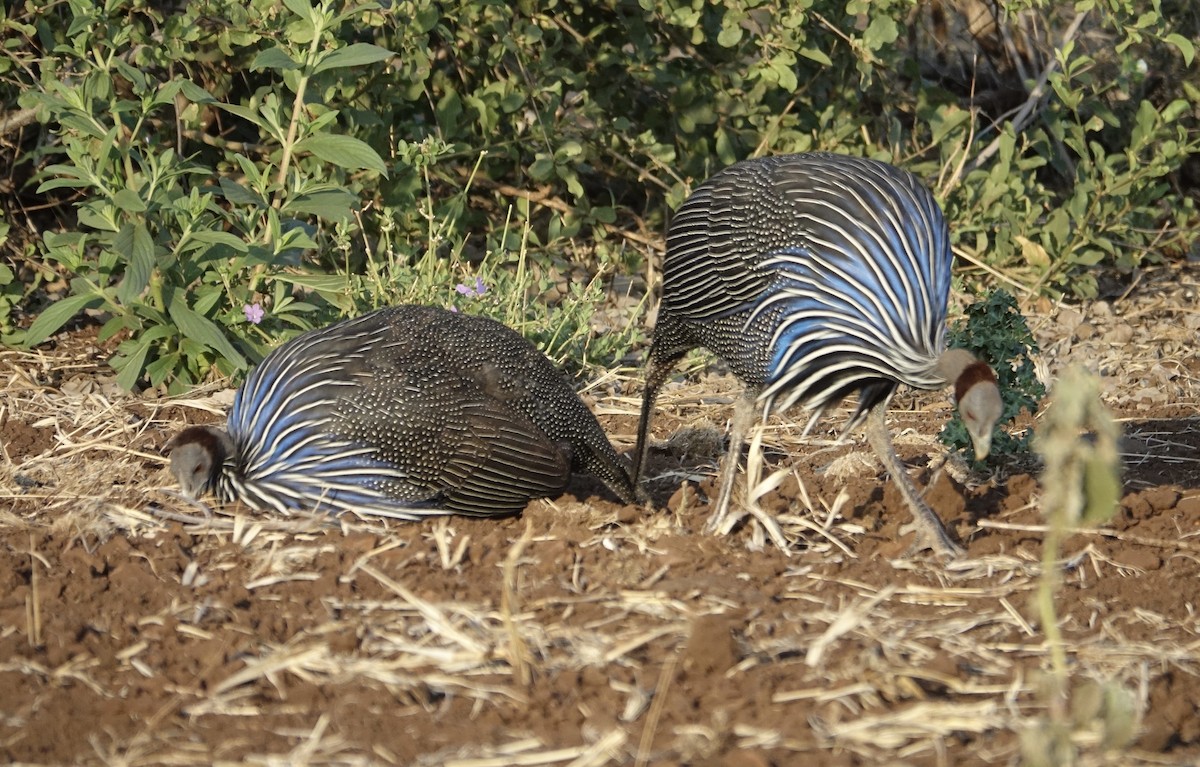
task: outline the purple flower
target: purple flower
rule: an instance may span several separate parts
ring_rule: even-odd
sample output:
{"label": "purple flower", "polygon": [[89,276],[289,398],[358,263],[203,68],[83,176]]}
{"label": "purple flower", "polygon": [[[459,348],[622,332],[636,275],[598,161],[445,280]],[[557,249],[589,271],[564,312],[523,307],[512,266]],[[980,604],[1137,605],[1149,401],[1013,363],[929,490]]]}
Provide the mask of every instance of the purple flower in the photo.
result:
{"label": "purple flower", "polygon": [[244,305],[243,310],[247,321],[253,324],[260,324],[265,314],[263,307],[258,303]]}
{"label": "purple flower", "polygon": [[454,288],[458,293],[464,296],[471,297],[478,297],[483,295],[487,292],[488,288],[482,278],[477,276],[473,287],[464,283],[460,283]]}

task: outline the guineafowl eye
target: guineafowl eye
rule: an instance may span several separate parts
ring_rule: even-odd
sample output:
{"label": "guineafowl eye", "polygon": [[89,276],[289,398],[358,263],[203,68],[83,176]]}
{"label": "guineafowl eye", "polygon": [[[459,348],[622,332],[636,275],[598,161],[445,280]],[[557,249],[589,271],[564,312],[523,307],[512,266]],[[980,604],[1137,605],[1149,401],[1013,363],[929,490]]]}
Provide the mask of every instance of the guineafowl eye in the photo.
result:
{"label": "guineafowl eye", "polygon": [[806,153],[743,161],[724,169],[698,187],[679,209],[669,227],[660,306],[649,357],[633,472],[636,485],[644,471],[649,426],[657,393],[683,354],[701,346],[722,358],[747,387],[736,408],[709,530],[721,530],[728,510],[742,445],[755,416],[800,405],[810,411],[809,429],[824,410],[854,391],[858,404],[845,428],[851,429],[866,421],[866,437],[901,491],[917,522],[917,547],[952,556],[963,553],[916,490],[895,453],[886,426],[886,407],[899,384],[930,390],[954,384],[959,404],[967,407],[977,455],[986,455],[1001,407],[994,372],[964,349],[945,349],[945,329],[952,257],[947,226],[934,197],[913,175],[883,162],[826,153]]}

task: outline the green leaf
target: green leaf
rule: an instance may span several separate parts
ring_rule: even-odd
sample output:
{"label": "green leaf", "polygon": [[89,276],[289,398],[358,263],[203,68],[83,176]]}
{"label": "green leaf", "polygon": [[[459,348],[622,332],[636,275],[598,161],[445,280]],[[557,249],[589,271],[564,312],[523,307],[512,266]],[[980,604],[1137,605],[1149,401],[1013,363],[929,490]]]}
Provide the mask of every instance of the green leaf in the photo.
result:
{"label": "green leaf", "polygon": [[554,161],[552,157],[541,153],[530,166],[528,171],[531,178],[538,181],[544,181],[550,178],[555,169]]}
{"label": "green leaf", "polygon": [[582,200],[585,196],[585,192],[574,169],[563,167],[557,169],[557,176],[566,183],[568,191],[578,200]]}
{"label": "green leaf", "polygon": [[119,367],[120,371],[116,379],[118,385],[127,391],[132,391],[141,375],[141,373],[152,344],[152,339],[144,336],[137,340],[132,353],[127,354],[119,361],[114,359],[110,363],[115,369]]}
{"label": "green leaf", "polygon": [[1069,239],[1072,228],[1071,218],[1065,210],[1058,208],[1049,215],[1043,229],[1044,232],[1050,235],[1056,249],[1061,249],[1065,246]]}
{"label": "green leaf", "polygon": [[936,120],[931,121],[931,130],[932,142],[936,145],[940,144],[950,133],[968,121],[970,117],[970,113],[953,105],[949,105],[941,110],[938,114]]}
{"label": "green leaf", "polygon": [[169,314],[183,335],[196,341],[216,351],[235,365],[237,369],[244,369],[247,365],[246,360],[232,345],[220,327],[207,318],[197,313],[188,307],[181,291],[177,291],[168,308]]}
{"label": "green leaf", "polygon": [[[179,352],[173,352],[168,354],[164,354],[146,366],[146,378],[149,378],[151,387],[156,387],[166,380],[168,376],[179,369],[181,360]],[[181,383],[179,377],[175,377],[168,388],[168,394],[173,394],[176,389],[176,385]],[[180,392],[191,387],[179,387]]]}
{"label": "green leaf", "polygon": [[72,295],[59,300],[52,304],[37,317],[30,326],[25,337],[25,346],[32,346],[44,341],[56,332],[79,312],[85,309],[99,306],[103,301],[101,297],[93,294]]}
{"label": "green leaf", "polygon": [[131,282],[136,290],[132,293],[133,297],[139,296],[149,283],[155,260],[155,249],[153,240],[145,223],[140,221],[134,226],[132,246],[130,253],[129,268],[125,276],[126,281]]}
{"label": "green leaf", "polygon": [[728,131],[723,128],[718,128],[716,133],[715,146],[716,154],[723,165],[729,165],[736,161],[736,149],[733,143],[733,138]]}
{"label": "green leaf", "polygon": [[84,188],[92,186],[91,182],[80,179],[58,178],[47,181],[39,185],[36,192],[40,194],[60,188]]}
{"label": "green leaf", "polygon": [[259,127],[265,127],[263,118],[258,111],[238,105],[218,102],[214,105],[236,116],[242,118]]}
{"label": "green leaf", "polygon": [[307,214],[316,215],[328,221],[342,221],[351,217],[358,199],[352,194],[343,190],[325,190],[299,196],[287,202],[282,208],[282,212],[290,214]]}
{"label": "green leaf", "polygon": [[117,291],[117,296],[122,303],[128,305],[135,301],[149,283],[154,264],[154,242],[143,221],[123,226],[113,242],[113,250],[117,252],[118,257],[126,257],[127,266],[124,277]]}
{"label": "green leaf", "polygon": [[1181,115],[1190,113],[1192,107],[1192,103],[1185,99],[1176,99],[1163,107],[1160,116],[1164,124],[1174,123]]}
{"label": "green leaf", "polygon": [[120,227],[116,224],[117,212],[114,206],[109,205],[107,199],[99,197],[94,197],[87,202],[79,206],[77,213],[78,222],[83,225],[100,231],[117,232]]}
{"label": "green leaf", "polygon": [[110,339],[123,330],[136,328],[137,324],[136,319],[131,315],[115,315],[106,322],[98,332],[97,336],[97,340],[102,343]]}
{"label": "green leaf", "polygon": [[819,49],[810,47],[805,47],[798,50],[799,55],[816,62],[824,66],[832,67],[833,63],[829,56],[823,51]]}
{"label": "green leaf", "polygon": [[896,41],[899,33],[898,27],[894,19],[888,16],[880,14],[874,17],[863,34],[863,41],[870,50],[879,50]]}
{"label": "green leaf", "polygon": [[88,238],[85,233],[76,231],[60,232],[62,233],[47,231],[43,237],[43,241],[48,248],[52,251],[56,251],[62,249],[73,249],[81,247],[87,242]]}
{"label": "green leaf", "polygon": [[615,223],[617,217],[615,208],[605,206],[592,208],[589,212],[594,219],[603,223],[610,224]]}
{"label": "green leaf", "polygon": [[[162,356],[157,359],[145,368],[145,373],[150,382],[151,386],[159,386],[179,367],[181,360],[181,355],[175,351]],[[178,382],[178,377],[173,383]]]}
{"label": "green leaf", "polygon": [[794,70],[794,59],[789,55],[785,55],[781,54],[771,61],[770,66],[777,76],[777,81],[780,88],[789,93],[795,92],[798,86],[798,80]]}
{"label": "green leaf", "polygon": [[308,20],[312,17],[314,10],[307,0],[284,0],[284,5],[295,14],[303,19]]}
{"label": "green leaf", "polygon": [[193,308],[197,312],[205,315],[212,310],[223,297],[223,290],[215,284],[207,287],[207,292],[203,293],[196,298],[194,303]]}
{"label": "green leaf", "polygon": [[1135,120],[1135,125],[1130,135],[1129,146],[1137,150],[1148,144],[1154,135],[1159,119],[1159,114],[1152,103],[1144,99],[1139,105]]}
{"label": "green leaf", "polygon": [[578,141],[568,140],[561,143],[555,152],[555,158],[574,158],[580,156],[583,152],[583,146]]}
{"label": "green leaf", "polygon": [[[327,28],[336,28],[344,22],[353,19],[357,16],[366,15],[367,12],[376,10],[380,8],[380,4],[373,2],[365,2],[361,3],[347,3],[341,4],[349,9],[332,17],[331,21],[327,24]],[[335,3],[328,3],[331,7]]]}
{"label": "green leaf", "polygon": [[191,233],[191,239],[206,244],[214,245],[217,244],[224,245],[232,248],[239,253],[244,253],[248,251],[249,247],[243,239],[231,233],[217,230],[202,230]]}
{"label": "green leaf", "polygon": [[457,130],[459,118],[463,112],[462,102],[457,93],[447,84],[445,94],[438,101],[435,108],[437,123],[442,130],[453,131]]}
{"label": "green leaf", "polygon": [[220,191],[228,202],[239,205],[249,205],[259,208],[267,207],[267,203],[260,195],[240,184],[230,179],[223,177],[218,180]]}
{"label": "green leaf", "polygon": [[737,45],[743,37],[743,31],[741,27],[737,25],[722,27],[722,31],[718,34],[717,41],[722,47],[731,48]]}
{"label": "green leaf", "polygon": [[293,60],[283,48],[278,46],[259,52],[255,57],[250,66],[251,71],[266,69],[284,71],[299,68],[297,62]]}
{"label": "green leaf", "polygon": [[193,103],[200,104],[208,104],[213,103],[217,100],[203,88],[189,80],[180,80],[180,90],[187,99]]}
{"label": "green leaf", "polygon": [[312,238],[304,225],[294,225],[289,228],[282,230],[278,240],[278,252],[283,252],[290,249],[305,250],[315,249],[318,245]]}
{"label": "green leaf", "polygon": [[96,163],[95,167],[101,168],[106,166],[112,157],[120,128],[119,124],[112,126],[102,138],[99,145],[92,152],[91,157]]}
{"label": "green leaf", "polygon": [[387,167],[381,157],[366,143],[353,137],[331,134],[316,134],[308,137],[298,143],[295,149],[299,152],[309,152],[320,159],[349,170],[363,169],[374,170],[387,178]]}
{"label": "green leaf", "polygon": [[113,203],[121,210],[128,213],[142,213],[146,211],[146,205],[144,200],[134,191],[126,187],[117,191],[112,198]]}
{"label": "green leaf", "polygon": [[1103,261],[1106,255],[1103,250],[1096,248],[1088,248],[1084,247],[1069,255],[1069,261],[1072,263],[1087,266],[1093,266]]}
{"label": "green leaf", "polygon": [[280,274],[275,279],[294,285],[310,289],[322,293],[339,293],[348,290],[349,286],[345,276],[337,275],[311,274]]}
{"label": "green leaf", "polygon": [[315,73],[337,68],[364,66],[389,59],[395,55],[392,51],[382,47],[367,43],[356,43],[343,48],[335,50],[320,58],[314,70]]}

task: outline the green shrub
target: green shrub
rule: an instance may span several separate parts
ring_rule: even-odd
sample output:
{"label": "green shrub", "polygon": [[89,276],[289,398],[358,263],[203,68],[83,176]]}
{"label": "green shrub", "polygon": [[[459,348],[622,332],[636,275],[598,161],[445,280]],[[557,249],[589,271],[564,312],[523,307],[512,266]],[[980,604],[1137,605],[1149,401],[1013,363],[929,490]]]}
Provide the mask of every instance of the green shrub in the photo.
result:
{"label": "green shrub", "polygon": [[[275,275],[301,265],[305,253],[317,247],[310,219],[333,222],[350,218],[356,198],[344,188],[345,178],[356,170],[384,175],[385,165],[376,152],[361,140],[335,132],[338,110],[306,100],[306,89],[322,75],[327,81],[351,68],[390,59],[390,51],[366,44],[340,45],[330,32],[352,16],[290,0],[292,14],[279,43],[262,49],[249,63],[250,71],[277,70],[293,96],[285,100],[270,86],[260,87],[242,105],[222,102],[180,75],[167,80],[149,77],[142,67],[164,51],[129,51],[150,31],[130,21],[146,20],[133,3],[113,2],[103,9],[73,0],[71,22],[55,52],[59,65],[74,76],[51,82],[27,98],[57,124],[63,162],[45,166],[39,193],[70,189],[83,198],[77,206],[79,229],[45,234],[45,258],[71,277],[71,295],[47,307],[22,338],[29,345],[44,340],[82,309],[96,309],[108,318],[100,332],[100,341],[125,334],[111,362],[122,385],[131,388],[144,374],[153,386],[167,380],[175,391],[201,379],[214,365],[223,375],[243,371],[283,326],[306,328],[314,306],[293,296]],[[239,172],[216,175],[209,168],[171,148],[187,112],[215,108],[251,125],[257,142],[254,160],[240,151],[226,153]],[[261,306],[262,294],[271,302],[270,321],[260,326],[250,306]]]}
{"label": "green shrub", "polygon": [[[985,298],[967,307],[964,320],[948,330],[948,346],[969,349],[992,367],[996,374],[1004,408],[997,426],[1009,425],[1023,410],[1030,415],[1036,414],[1046,389],[1037,377],[1033,357],[1038,351],[1038,346],[1012,295],[1001,289],[992,292]],[[998,429],[992,439],[992,455],[1010,456],[1028,453],[1031,432],[1027,430],[1015,435],[1004,429]],[[939,437],[946,446],[965,455],[973,443],[958,412],[943,428]]]}
{"label": "green shrub", "polygon": [[[142,0],[24,2],[3,19],[0,88],[7,104],[35,108],[46,133],[28,132],[21,158],[60,217],[34,249],[9,252],[10,272],[35,276],[32,284],[0,286],[0,296],[28,296],[52,270],[70,281],[69,295],[45,307],[25,332],[3,324],[6,343],[38,344],[86,308],[105,322],[101,337],[122,340],[113,362],[124,385],[163,384],[177,391],[215,372],[237,375],[282,336],[389,299],[449,303],[458,282],[486,273],[513,298],[472,304],[542,339],[574,337],[603,365],[622,357],[636,333],[586,342],[592,322],[584,300],[538,303],[544,287],[562,276],[640,271],[645,253],[628,231],[661,232],[669,209],[715,169],[748,155],[822,149],[875,156],[907,166],[927,178],[947,208],[958,247],[994,271],[1042,289],[1094,293],[1093,264],[1127,269],[1186,245],[1196,215],[1192,200],[1168,182],[1198,145],[1195,75],[1189,73],[1196,19],[1123,1],[1079,2],[1093,47],[1057,38],[1023,39],[1030,71],[995,65],[990,86],[1015,88],[1033,108],[1020,126],[951,75],[924,41],[928,8],[901,1],[811,0],[767,8],[755,0],[408,1],[401,3],[202,0],[181,4],[169,15]],[[1026,0],[997,23],[1004,33],[1024,34],[1017,15],[1036,12],[1057,35],[1070,17],[1049,0]],[[1041,99],[1022,95],[1045,72]],[[990,281],[982,272],[967,273],[969,287]]]}

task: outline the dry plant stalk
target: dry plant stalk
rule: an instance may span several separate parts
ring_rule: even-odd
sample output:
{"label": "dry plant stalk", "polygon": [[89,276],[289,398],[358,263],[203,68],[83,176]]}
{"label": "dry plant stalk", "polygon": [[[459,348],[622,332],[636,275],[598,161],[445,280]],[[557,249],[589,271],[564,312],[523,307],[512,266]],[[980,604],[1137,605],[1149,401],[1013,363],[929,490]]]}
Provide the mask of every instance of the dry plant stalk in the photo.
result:
{"label": "dry plant stalk", "polygon": [[527,519],[524,534],[511,546],[503,564],[503,587],[501,597],[501,609],[504,623],[509,640],[509,658],[514,678],[524,690],[528,690],[532,684],[533,676],[530,651],[522,635],[518,621],[519,605],[517,577],[517,568],[526,547],[533,537],[533,528],[532,521]]}
{"label": "dry plant stalk", "polygon": [[1053,596],[1059,585],[1058,555],[1062,540],[1078,523],[1095,524],[1107,521],[1116,509],[1120,488],[1118,448],[1119,428],[1100,400],[1098,380],[1078,367],[1066,372],[1056,388],[1054,403],[1038,436],[1037,447],[1044,461],[1043,486],[1043,508],[1049,524],[1042,552],[1042,575],[1036,599],[1040,618],[1050,646],[1053,673],[1059,683],[1065,682],[1067,675],[1066,658],[1055,614]]}
{"label": "dry plant stalk", "polygon": [[42,645],[42,621],[39,589],[38,556],[36,552],[36,544],[33,532],[29,531],[29,551],[31,572],[30,579],[30,593],[26,600],[27,616],[27,637],[31,647],[38,647]]}
{"label": "dry plant stalk", "polygon": [[[1132,711],[1125,693],[1118,685],[1106,685],[1092,696],[1084,686],[1069,700],[1070,679],[1063,636],[1059,627],[1054,598],[1061,582],[1059,557],[1062,541],[1079,525],[1094,525],[1109,520],[1117,507],[1121,487],[1118,445],[1119,427],[1100,399],[1098,378],[1079,367],[1069,369],[1056,386],[1052,405],[1034,443],[1044,462],[1042,504],[1048,524],[1043,545],[1041,574],[1034,599],[1051,657],[1051,672],[1047,682],[1047,717],[1039,726],[1022,734],[1022,749],[1025,762],[1032,765],[1074,764],[1076,753],[1071,738],[1073,724],[1100,718],[1108,740],[1128,741]],[[1106,705],[1092,704],[1097,694]],[[1126,737],[1107,737],[1124,732]]]}

